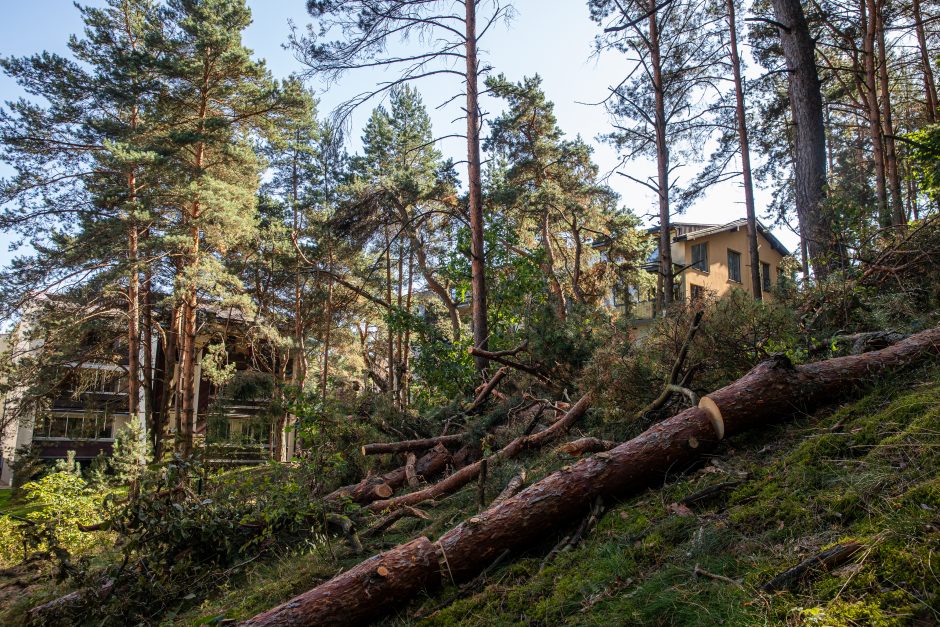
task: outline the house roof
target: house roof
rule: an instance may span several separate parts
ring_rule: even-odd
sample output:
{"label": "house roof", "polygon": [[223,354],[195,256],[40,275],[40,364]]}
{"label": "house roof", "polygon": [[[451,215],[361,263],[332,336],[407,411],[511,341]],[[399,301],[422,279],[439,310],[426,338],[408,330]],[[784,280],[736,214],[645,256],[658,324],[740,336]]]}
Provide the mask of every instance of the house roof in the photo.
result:
{"label": "house roof", "polygon": [[[676,237],[675,241],[689,241],[728,231],[735,231],[743,227],[746,228],[747,220],[742,218],[722,225],[713,225],[706,228],[698,229]],[[758,231],[771,245],[776,250],[783,256],[787,256],[791,254],[789,250],[762,224],[758,220],[757,225]]]}

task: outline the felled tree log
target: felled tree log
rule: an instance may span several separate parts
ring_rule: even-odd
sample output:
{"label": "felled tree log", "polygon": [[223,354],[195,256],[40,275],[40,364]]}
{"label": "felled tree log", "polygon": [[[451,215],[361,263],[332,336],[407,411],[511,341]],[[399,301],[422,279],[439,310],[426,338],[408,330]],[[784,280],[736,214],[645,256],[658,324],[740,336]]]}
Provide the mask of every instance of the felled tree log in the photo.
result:
{"label": "felled tree log", "polygon": [[429,438],[387,443],[377,443],[367,444],[361,447],[361,451],[363,455],[415,452],[425,451],[434,447],[439,444],[448,445],[458,444],[462,442],[466,436],[463,434],[453,434]]}
{"label": "felled tree log", "polygon": [[492,506],[502,502],[513,496],[521,490],[524,485],[526,478],[526,473],[525,469],[521,469],[509,482],[499,495],[491,502],[490,506]]}
{"label": "felled tree log", "polygon": [[[390,497],[397,489],[404,485],[407,479],[407,467],[403,466],[384,474],[365,478],[358,483],[339,488],[325,497],[325,501],[335,501],[347,498],[356,503],[363,504]],[[443,471],[450,459],[450,455],[444,444],[438,444],[415,462],[415,474],[420,477],[429,478]]]}
{"label": "felled tree log", "polygon": [[410,598],[424,589],[438,584],[440,577],[440,548],[423,536],[410,542],[373,557],[289,602],[253,618],[242,624],[254,626],[327,625],[362,625],[381,615],[383,607],[400,599]]}
{"label": "felled tree log", "polygon": [[[414,506],[427,500],[434,499],[453,493],[477,477],[482,470],[484,459],[462,468],[441,481],[418,491],[388,499],[374,501],[366,507],[372,511],[377,512],[387,509],[394,509],[406,505]],[[540,446],[561,434],[585,414],[592,404],[592,394],[586,394],[560,419],[544,430],[534,434],[517,437],[499,451],[485,460],[503,461],[515,457],[525,450]]]}
{"label": "felled tree log", "polygon": [[[474,516],[443,535],[433,546],[423,538],[377,557],[250,621],[252,625],[285,624],[293,625],[356,624],[390,613],[393,603],[403,603],[421,591],[448,581],[468,581],[507,550],[521,548],[586,515],[595,499],[624,496],[660,482],[666,474],[685,471],[705,453],[713,451],[722,437],[777,421],[844,396],[856,387],[888,372],[940,354],[940,329],[931,329],[880,351],[795,367],[778,359],[758,366],[740,380],[706,397],[713,409],[690,408],[654,426],[632,440],[557,471],[510,498]],[[391,595],[354,585],[384,557],[396,550],[426,561],[426,567],[410,569],[411,586],[400,586]],[[355,608],[355,616],[327,611],[338,606]],[[274,622],[263,618],[289,612],[290,622]],[[428,556],[436,545],[446,570]],[[415,542],[427,548],[415,556]],[[307,607],[307,612],[295,612],[298,607]]]}

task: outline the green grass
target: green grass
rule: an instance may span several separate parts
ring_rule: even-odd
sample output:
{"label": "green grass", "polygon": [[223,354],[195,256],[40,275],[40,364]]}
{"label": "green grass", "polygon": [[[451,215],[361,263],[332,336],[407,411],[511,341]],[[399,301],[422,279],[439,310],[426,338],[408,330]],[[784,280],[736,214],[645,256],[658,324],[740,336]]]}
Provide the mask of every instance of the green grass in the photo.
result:
{"label": "green grass", "polygon": [[[461,597],[454,588],[412,606],[394,624],[449,625],[759,625],[763,624],[870,625],[934,624],[940,616],[940,384],[935,370],[920,373],[919,384],[883,385],[860,400],[823,417],[804,419],[734,440],[715,462],[690,476],[612,507],[587,540],[540,571],[543,554],[525,556],[491,575],[481,591]],[[768,596],[757,591],[762,583],[813,554],[847,538],[862,542],[865,548],[855,562],[784,592]],[[742,484],[686,517],[668,512],[668,505],[708,485],[744,477]],[[694,574],[695,567],[738,581],[740,585]]]}

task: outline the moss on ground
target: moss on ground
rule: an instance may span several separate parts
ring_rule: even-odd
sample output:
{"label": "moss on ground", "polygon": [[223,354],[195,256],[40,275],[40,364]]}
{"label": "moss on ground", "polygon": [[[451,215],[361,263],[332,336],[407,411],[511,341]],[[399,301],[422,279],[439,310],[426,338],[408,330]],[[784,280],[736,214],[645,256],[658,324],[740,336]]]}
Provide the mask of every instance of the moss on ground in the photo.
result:
{"label": "moss on ground", "polygon": [[[462,593],[453,588],[415,605],[392,622],[397,624],[446,625],[757,625],[764,624],[875,625],[935,624],[940,617],[940,389],[937,369],[915,372],[915,381],[884,384],[860,400],[821,417],[809,417],[737,439],[710,463],[697,472],[611,508],[586,541],[542,568],[543,554],[525,556],[491,574],[481,589]],[[833,544],[851,539],[865,546],[854,562],[772,596],[758,592],[759,587],[777,574]],[[707,486],[730,481],[742,481],[721,495],[681,516],[670,505]],[[729,580],[694,574],[696,567]]]}

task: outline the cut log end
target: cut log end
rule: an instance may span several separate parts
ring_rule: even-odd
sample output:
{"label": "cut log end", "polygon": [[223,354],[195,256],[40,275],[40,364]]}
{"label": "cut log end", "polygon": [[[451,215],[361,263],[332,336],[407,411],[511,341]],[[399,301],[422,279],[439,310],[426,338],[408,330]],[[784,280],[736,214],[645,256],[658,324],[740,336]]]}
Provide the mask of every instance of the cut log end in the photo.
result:
{"label": "cut log end", "polygon": [[384,566],[379,566],[375,571],[378,576],[383,578],[387,578],[388,577],[390,573],[389,569]]}
{"label": "cut log end", "polygon": [[373,492],[377,497],[385,499],[390,497],[394,492],[391,486],[385,483],[375,485]]}
{"label": "cut log end", "polygon": [[720,410],[716,403],[706,395],[700,399],[698,407],[707,413],[718,440],[723,440],[725,433],[724,421]]}

